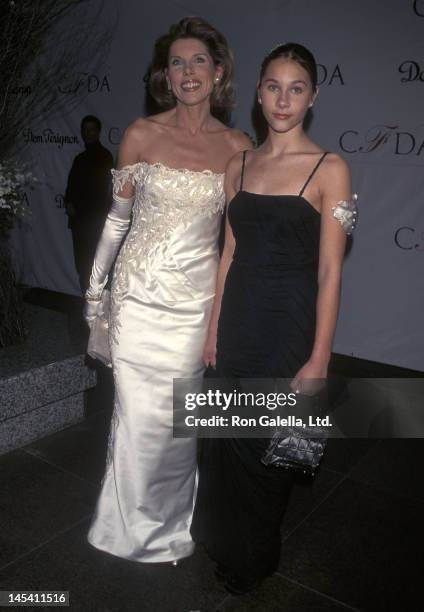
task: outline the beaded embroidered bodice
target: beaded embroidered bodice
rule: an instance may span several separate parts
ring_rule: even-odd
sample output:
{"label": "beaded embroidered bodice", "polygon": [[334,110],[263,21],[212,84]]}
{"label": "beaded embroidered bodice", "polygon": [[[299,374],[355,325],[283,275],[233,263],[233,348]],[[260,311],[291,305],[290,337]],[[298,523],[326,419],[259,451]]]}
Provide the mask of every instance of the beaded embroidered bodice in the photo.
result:
{"label": "beaded embroidered bodice", "polygon": [[135,189],[135,198],[132,213],[132,224],[120,256],[125,258],[126,262],[135,261],[141,262],[143,257],[150,256],[158,247],[163,246],[164,242],[177,227],[199,217],[208,217],[223,211],[225,202],[223,184],[225,175],[214,173],[210,170],[198,171],[171,168],[159,163],[151,164],[141,162],[131,166],[127,166],[120,170],[112,170],[114,191],[116,193],[120,191],[126,183],[131,182]]}
{"label": "beaded embroidered bodice", "polygon": [[129,285],[129,275],[143,268],[151,275],[159,263],[173,257],[169,250],[174,232],[185,236],[184,232],[194,221],[205,220],[205,232],[211,231],[208,220],[223,212],[225,203],[224,184],[224,174],[218,174],[209,170],[199,171],[171,168],[160,163],[150,164],[145,161],[117,170],[112,170],[114,194],[118,194],[126,184],[130,183],[136,188],[130,229],[116,261],[112,287],[111,320],[111,338],[116,341],[119,324],[118,319],[121,299]]}

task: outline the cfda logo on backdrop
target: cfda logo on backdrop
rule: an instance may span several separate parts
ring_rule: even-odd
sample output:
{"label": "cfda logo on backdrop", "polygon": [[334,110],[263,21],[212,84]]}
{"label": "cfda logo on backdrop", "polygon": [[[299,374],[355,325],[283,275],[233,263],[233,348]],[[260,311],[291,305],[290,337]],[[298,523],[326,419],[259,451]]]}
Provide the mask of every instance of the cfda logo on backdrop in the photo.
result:
{"label": "cfda logo on backdrop", "polygon": [[413,10],[415,14],[419,17],[423,17],[424,19],[424,0],[414,0],[413,3]]}
{"label": "cfda logo on backdrop", "polygon": [[403,76],[401,77],[400,81],[404,83],[414,81],[419,81],[424,83],[424,70],[418,62],[412,60],[408,60],[403,62],[399,65],[398,70]]}
{"label": "cfda logo on backdrop", "polygon": [[110,84],[110,77],[107,75],[101,75],[91,74],[87,72],[80,72],[66,76],[58,86],[59,92],[64,94],[87,93],[110,93],[111,89]]}
{"label": "cfda logo on backdrop", "polygon": [[347,130],[342,133],[339,139],[339,145],[342,151],[349,154],[368,153],[372,153],[384,149],[393,155],[404,156],[420,156],[424,151],[424,131],[423,126],[420,126],[421,135],[417,129],[415,132],[402,130],[396,125],[378,124],[362,132],[355,130]]}
{"label": "cfda logo on backdrop", "polygon": [[109,144],[114,145],[116,146],[120,144],[121,138],[121,128],[114,126],[113,126],[109,128],[108,133],[108,140]]}
{"label": "cfda logo on backdrop", "polygon": [[411,251],[412,250],[424,251],[424,231],[420,231],[415,228],[408,226],[402,226],[395,231],[394,237],[394,241],[397,247],[403,250]]}
{"label": "cfda logo on backdrop", "polygon": [[318,85],[329,85],[327,86],[336,85],[340,85],[344,86],[345,84],[341,68],[338,63],[334,66],[327,66],[323,64],[317,64],[317,71],[318,75],[317,82]]}

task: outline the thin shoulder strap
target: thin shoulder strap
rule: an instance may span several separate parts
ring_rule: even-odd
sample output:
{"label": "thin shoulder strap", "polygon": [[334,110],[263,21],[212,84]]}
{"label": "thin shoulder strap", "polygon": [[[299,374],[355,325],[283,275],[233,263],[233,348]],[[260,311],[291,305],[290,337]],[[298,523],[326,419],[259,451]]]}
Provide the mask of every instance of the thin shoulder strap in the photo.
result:
{"label": "thin shoulder strap", "polygon": [[244,150],[243,153],[242,160],[242,164],[240,181],[240,185],[239,190],[242,190],[243,185],[244,173],[245,168],[246,150]]}
{"label": "thin shoulder strap", "polygon": [[311,173],[307,179],[304,185],[299,194],[299,196],[302,196],[307,186],[318,169],[328,152],[324,152],[313,169]]}

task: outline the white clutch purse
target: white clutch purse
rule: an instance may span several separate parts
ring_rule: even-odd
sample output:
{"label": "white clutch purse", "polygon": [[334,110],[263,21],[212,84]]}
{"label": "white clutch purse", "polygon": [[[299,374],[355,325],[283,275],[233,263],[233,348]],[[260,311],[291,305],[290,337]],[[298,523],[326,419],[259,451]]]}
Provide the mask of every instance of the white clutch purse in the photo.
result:
{"label": "white clutch purse", "polygon": [[88,343],[87,352],[92,358],[97,359],[108,367],[112,367],[109,340],[109,325],[110,303],[110,290],[103,290],[101,299],[102,305],[100,309],[100,313],[96,316],[91,326]]}

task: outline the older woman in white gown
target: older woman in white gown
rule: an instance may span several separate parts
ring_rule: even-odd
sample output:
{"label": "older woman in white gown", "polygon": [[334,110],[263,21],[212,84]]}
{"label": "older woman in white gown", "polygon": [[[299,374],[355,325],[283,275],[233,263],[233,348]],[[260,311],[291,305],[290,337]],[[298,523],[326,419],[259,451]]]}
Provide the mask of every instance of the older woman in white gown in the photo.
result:
{"label": "older woman in white gown", "polygon": [[119,153],[118,170],[113,171],[114,201],[98,246],[87,293],[86,318],[91,323],[101,307],[101,296],[108,274],[118,252],[112,284],[110,327],[111,356],[116,390],[105,476],[88,538],[93,546],[118,556],[140,562],[173,562],[191,554],[194,546],[189,533],[195,493],[196,443],[194,439],[174,439],[172,426],[173,378],[202,377],[202,354],[214,292],[218,261],[217,240],[224,203],[224,170],[229,159],[236,153],[252,146],[245,135],[224,125],[211,113],[228,109],[231,101],[232,56],[222,35],[200,18],[184,18],[156,43],[150,83],[152,95],[170,110],[145,119],[138,119],[126,129]]}

